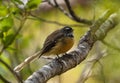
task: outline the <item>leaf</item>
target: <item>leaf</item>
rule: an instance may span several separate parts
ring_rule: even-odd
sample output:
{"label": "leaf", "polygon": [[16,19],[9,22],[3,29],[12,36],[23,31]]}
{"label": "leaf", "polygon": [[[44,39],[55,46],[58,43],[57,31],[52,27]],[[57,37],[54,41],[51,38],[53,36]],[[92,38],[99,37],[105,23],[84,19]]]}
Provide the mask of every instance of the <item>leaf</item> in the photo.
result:
{"label": "leaf", "polygon": [[8,10],[7,6],[5,6],[2,4],[0,4],[0,16],[6,16],[8,14]]}
{"label": "leaf", "polygon": [[4,38],[3,43],[6,48],[8,46],[13,42],[14,38],[14,33],[13,35],[12,33],[8,35]]}
{"label": "leaf", "polygon": [[19,4],[25,4],[20,0],[11,0],[16,3],[17,2]]}
{"label": "leaf", "polygon": [[41,0],[29,0],[27,4],[28,9],[38,8],[36,7],[40,4]]}
{"label": "leaf", "polygon": [[10,16],[8,17],[4,17],[1,19],[0,20],[0,30],[4,32],[7,32],[11,27],[12,29],[13,24],[13,20]]}
{"label": "leaf", "polygon": [[3,38],[4,36],[2,31],[0,31],[0,38]]}

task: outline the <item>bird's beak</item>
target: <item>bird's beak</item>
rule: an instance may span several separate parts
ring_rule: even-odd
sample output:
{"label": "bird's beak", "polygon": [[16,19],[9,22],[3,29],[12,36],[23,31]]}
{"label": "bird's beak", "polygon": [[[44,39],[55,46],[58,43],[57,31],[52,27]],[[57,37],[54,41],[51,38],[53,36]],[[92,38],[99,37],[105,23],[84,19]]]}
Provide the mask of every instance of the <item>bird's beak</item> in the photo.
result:
{"label": "bird's beak", "polygon": [[72,32],[68,34],[68,37],[74,37],[73,34],[73,32]]}

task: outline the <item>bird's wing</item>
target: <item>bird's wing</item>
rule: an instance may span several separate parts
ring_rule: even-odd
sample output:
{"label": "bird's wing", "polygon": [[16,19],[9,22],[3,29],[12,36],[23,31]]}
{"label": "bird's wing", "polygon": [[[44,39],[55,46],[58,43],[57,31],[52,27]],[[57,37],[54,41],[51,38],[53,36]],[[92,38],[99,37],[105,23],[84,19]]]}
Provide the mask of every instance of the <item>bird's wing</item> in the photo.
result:
{"label": "bird's wing", "polygon": [[61,30],[58,30],[54,32],[47,37],[44,43],[43,47],[41,51],[41,55],[40,56],[47,52],[49,52],[56,44],[58,39],[59,39],[65,35],[59,31]]}

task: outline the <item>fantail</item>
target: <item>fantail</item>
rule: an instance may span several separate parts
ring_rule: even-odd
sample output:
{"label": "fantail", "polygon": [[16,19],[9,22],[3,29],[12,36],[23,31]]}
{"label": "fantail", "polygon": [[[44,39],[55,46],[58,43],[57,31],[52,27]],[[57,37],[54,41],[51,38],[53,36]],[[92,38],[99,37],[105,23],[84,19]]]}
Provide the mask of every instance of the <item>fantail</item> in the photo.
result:
{"label": "fantail", "polygon": [[47,55],[45,56],[54,55],[58,55],[64,53],[66,53],[70,48],[71,50],[72,45],[73,47],[74,42],[73,29],[70,27],[67,26],[63,28],[55,31],[48,36],[45,41],[43,47],[39,56],[40,57],[42,55]]}
{"label": "fantail", "polygon": [[24,60],[24,62],[23,62],[19,65],[17,67],[16,66],[14,70],[16,71],[20,71],[23,67],[25,65],[29,63],[37,57],[39,56],[40,57],[43,55],[47,56],[52,55],[57,55],[65,53],[70,49],[71,49],[72,45],[73,47],[74,42],[73,29],[71,27],[67,26],[63,27],[65,28],[59,29],[50,34],[46,39],[43,45],[43,48],[38,52]]}

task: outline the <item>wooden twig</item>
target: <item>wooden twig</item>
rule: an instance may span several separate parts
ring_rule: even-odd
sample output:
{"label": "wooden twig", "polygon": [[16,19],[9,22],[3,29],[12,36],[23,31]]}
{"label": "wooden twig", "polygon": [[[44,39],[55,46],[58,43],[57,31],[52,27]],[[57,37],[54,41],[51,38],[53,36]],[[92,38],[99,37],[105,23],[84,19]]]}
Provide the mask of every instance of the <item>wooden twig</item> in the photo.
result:
{"label": "wooden twig", "polygon": [[79,17],[78,17],[72,9],[70,5],[70,4],[69,0],[64,0],[69,11],[70,15],[71,15],[73,20],[77,22],[86,24],[91,25],[92,23],[93,22]]}
{"label": "wooden twig", "polygon": [[6,66],[4,67],[8,67],[7,68],[16,78],[18,82],[19,83],[19,82],[22,83],[23,83],[23,82],[19,75],[14,71],[13,70],[8,64],[1,59],[0,58],[0,62]]}
{"label": "wooden twig", "polygon": [[61,26],[65,26],[78,27],[86,27],[88,25],[82,24],[68,24],[62,23],[55,21],[53,21],[41,18],[35,15],[31,14],[29,14],[33,17],[28,17],[28,19],[37,20],[45,22],[45,23],[54,24]]}
{"label": "wooden twig", "polygon": [[69,0],[64,0],[66,4],[66,6],[69,12],[66,11],[63,7],[58,4],[56,0],[52,0],[55,2],[53,4],[50,0],[46,0],[46,2],[47,2],[52,6],[57,8],[68,17],[73,20],[79,23],[87,24],[88,25],[92,25],[92,21],[78,17],[72,9],[70,5],[70,4]]}

